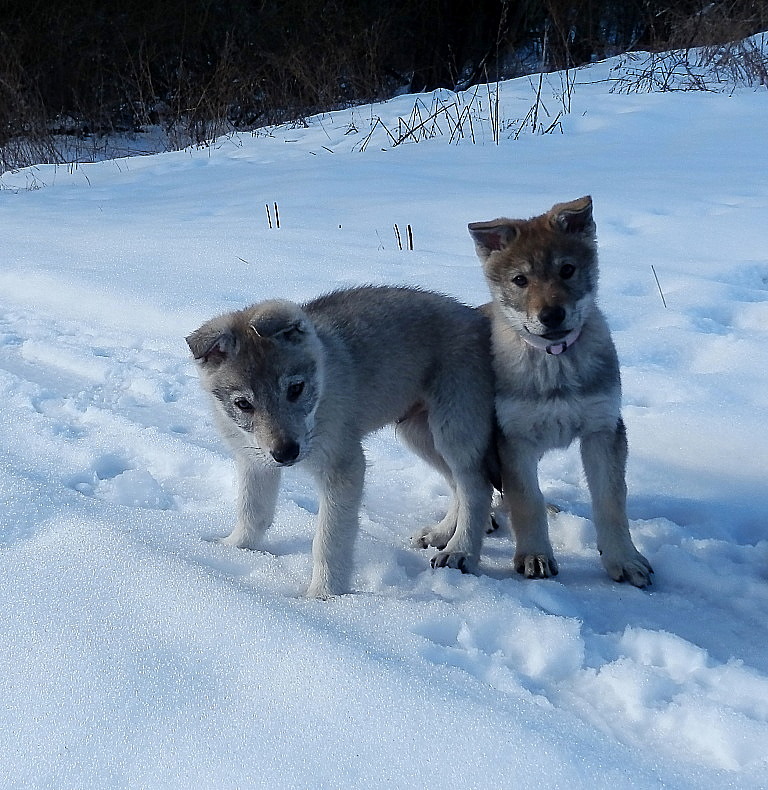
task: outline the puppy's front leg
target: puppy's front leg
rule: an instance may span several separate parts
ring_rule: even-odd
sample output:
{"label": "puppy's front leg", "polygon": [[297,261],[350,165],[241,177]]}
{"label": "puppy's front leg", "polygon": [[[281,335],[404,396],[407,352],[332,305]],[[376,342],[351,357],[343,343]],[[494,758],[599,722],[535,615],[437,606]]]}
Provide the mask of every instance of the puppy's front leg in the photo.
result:
{"label": "puppy's front leg", "polygon": [[529,578],[547,578],[558,574],[558,568],[549,537],[546,505],[538,483],[538,465],[540,454],[535,447],[519,437],[504,438],[498,443],[502,470],[503,502],[507,506],[516,543],[514,562],[515,570]]}
{"label": "puppy's front leg", "polygon": [[584,435],[581,439],[581,450],[582,460],[592,500],[593,516],[597,534],[597,542],[603,564],[609,575],[616,581],[627,581],[637,587],[645,587],[651,583],[652,567],[646,558],[638,552],[631,539],[626,511],[626,490],[625,473],[627,454],[627,442],[624,422],[619,418],[615,431],[598,431]]}
{"label": "puppy's front leg", "polygon": [[315,476],[321,491],[321,499],[312,551],[313,557],[312,579],[307,592],[308,597],[326,599],[349,591],[354,542],[359,525],[359,510],[362,499],[365,463],[362,447],[359,443],[352,447],[347,446],[333,459],[328,459],[325,467],[317,469]]}
{"label": "puppy's front leg", "polygon": [[262,461],[244,453],[238,453],[235,458],[238,480],[237,522],[230,535],[221,539],[222,543],[240,548],[259,549],[262,537],[273,521],[281,476],[279,468],[267,466]]}

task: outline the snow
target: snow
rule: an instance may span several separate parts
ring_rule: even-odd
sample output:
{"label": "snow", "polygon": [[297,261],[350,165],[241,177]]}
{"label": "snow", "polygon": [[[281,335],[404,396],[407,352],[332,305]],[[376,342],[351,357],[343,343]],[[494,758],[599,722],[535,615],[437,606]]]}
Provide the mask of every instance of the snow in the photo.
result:
{"label": "snow", "polygon": [[[528,78],[500,85],[497,145],[491,118],[496,88],[419,97],[423,119],[442,102],[447,109],[430,139],[393,146],[389,133],[414,118],[415,96],[311,119],[303,126],[230,137],[204,149],[66,167],[38,166],[0,178],[4,238],[0,297],[0,788],[370,788],[382,787],[755,788],[768,786],[768,488],[768,259],[766,249],[768,91],[739,88],[721,92],[611,92],[613,62],[579,70],[569,97],[555,74],[542,93],[550,120],[569,102],[553,134],[533,134],[521,125],[534,99]],[[442,481],[398,444],[391,429],[372,435],[352,594],[326,603],[304,599],[318,494],[300,468],[286,474],[275,521],[263,553],[241,551],[210,540],[228,531],[234,512],[234,467],[215,431],[183,337],[214,314],[272,296],[303,300],[340,286],[365,282],[419,284],[480,305],[488,295],[465,225],[499,216],[530,216],[585,193],[593,195],[601,252],[601,300],[622,359],[624,414],[630,440],[629,509],[634,540],[657,570],[647,592],[609,581],[597,558],[586,489],[576,449],[549,454],[540,468],[546,498],[563,509],[550,524],[561,573],[555,580],[525,581],[511,570],[512,544],[504,534],[486,539],[479,576],[429,568],[429,554],[408,548],[409,533],[441,516],[448,493]],[[414,250],[399,250],[393,225],[413,228]],[[448,112],[464,119],[452,142]]]}

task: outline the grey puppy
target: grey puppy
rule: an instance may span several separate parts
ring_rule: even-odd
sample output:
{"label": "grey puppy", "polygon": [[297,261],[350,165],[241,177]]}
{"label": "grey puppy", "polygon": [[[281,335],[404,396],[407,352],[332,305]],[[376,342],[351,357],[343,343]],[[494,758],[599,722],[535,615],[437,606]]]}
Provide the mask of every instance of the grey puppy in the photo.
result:
{"label": "grey puppy", "polygon": [[651,582],[652,567],[632,543],[626,512],[626,434],[620,411],[621,390],[618,358],[607,324],[596,304],[598,273],[596,232],[590,196],[557,205],[546,213],[528,220],[500,219],[468,225],[494,301],[490,304],[494,366],[496,381],[496,409],[501,431],[499,450],[502,469],[503,496],[516,539],[515,568],[528,577],[549,577],[559,572],[549,537],[545,503],[538,482],[538,462],[548,449],[566,447],[579,438],[583,465],[591,495],[598,547],[604,567],[612,579],[643,587]]}
{"label": "grey puppy", "polygon": [[237,523],[225,543],[244,548],[257,548],[273,520],[282,468],[302,462],[309,468],[322,492],[313,546],[313,576],[306,594],[323,599],[349,590],[352,553],[363,489],[365,462],[361,441],[366,434],[396,422],[398,434],[412,449],[446,476],[454,496],[445,520],[415,536],[420,545],[436,545],[441,549],[431,564],[474,571],[490,512],[494,396],[489,323],[478,311],[445,296],[409,288],[367,286],[334,292],[302,305],[282,300],[269,301],[210,320],[186,339],[199,368],[202,384],[212,397],[217,425],[235,455],[239,486]]}

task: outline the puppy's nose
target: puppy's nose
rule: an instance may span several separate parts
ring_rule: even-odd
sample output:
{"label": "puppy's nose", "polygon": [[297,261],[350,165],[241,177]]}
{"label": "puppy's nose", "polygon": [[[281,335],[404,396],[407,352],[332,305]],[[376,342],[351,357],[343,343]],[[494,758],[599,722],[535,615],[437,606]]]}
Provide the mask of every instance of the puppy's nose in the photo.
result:
{"label": "puppy's nose", "polygon": [[541,323],[549,329],[554,329],[561,325],[567,315],[564,308],[558,305],[553,306],[546,306],[538,313],[538,318]]}
{"label": "puppy's nose", "polygon": [[292,440],[287,440],[270,450],[270,454],[277,463],[285,465],[292,463],[298,457],[300,450],[300,445],[296,442]]}

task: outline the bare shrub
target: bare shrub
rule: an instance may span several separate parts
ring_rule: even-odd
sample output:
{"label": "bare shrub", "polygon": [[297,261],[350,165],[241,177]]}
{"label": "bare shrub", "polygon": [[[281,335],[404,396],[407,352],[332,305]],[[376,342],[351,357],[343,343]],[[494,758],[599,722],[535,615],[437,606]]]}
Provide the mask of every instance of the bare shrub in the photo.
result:
{"label": "bare shrub", "polygon": [[[645,89],[702,89],[718,82],[766,84],[765,49],[747,37],[768,28],[768,4],[763,0],[539,0],[365,0],[284,0],[280,2],[230,3],[213,0],[120,0],[58,0],[54,3],[5,0],[0,22],[0,166],[7,169],[37,162],[58,162],[71,156],[102,157],[116,135],[133,135],[136,149],[159,129],[166,148],[200,145],[228,132],[305,118],[316,113],[392,96],[397,91],[461,90],[523,74],[557,72],[627,50],[678,51],[677,65],[657,55],[649,63],[627,62],[639,70],[636,82]],[[472,109],[446,106],[418,110],[423,114],[390,131],[394,141],[405,142],[443,126],[453,142],[476,135]],[[520,129],[540,132],[556,129],[570,99],[566,85],[554,105],[542,89]],[[507,126],[493,103],[494,87],[485,98],[495,143]]]}

